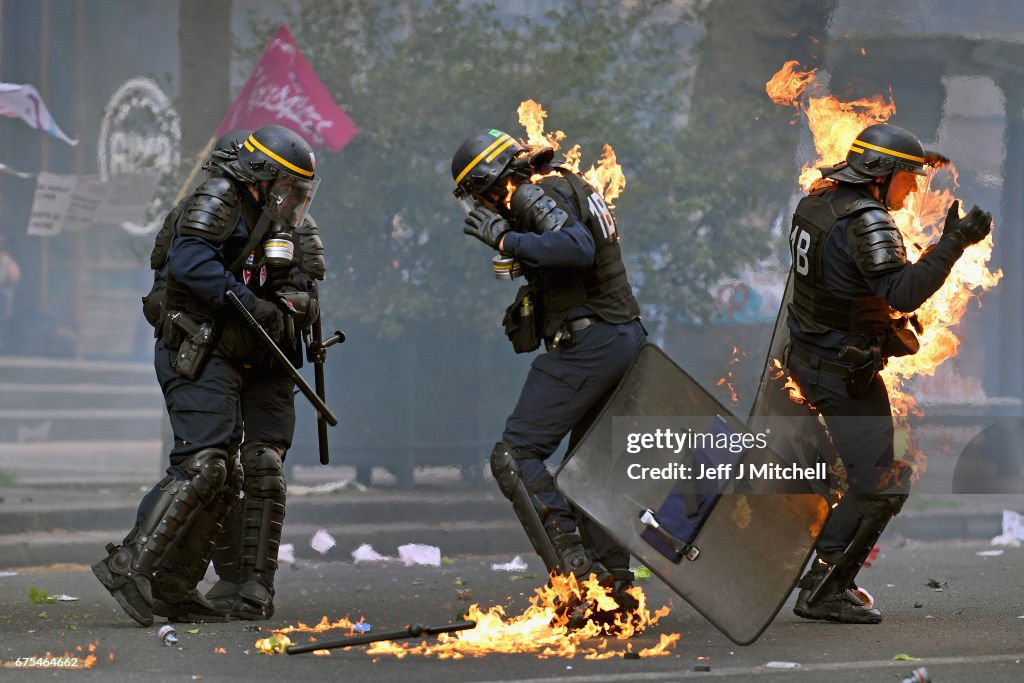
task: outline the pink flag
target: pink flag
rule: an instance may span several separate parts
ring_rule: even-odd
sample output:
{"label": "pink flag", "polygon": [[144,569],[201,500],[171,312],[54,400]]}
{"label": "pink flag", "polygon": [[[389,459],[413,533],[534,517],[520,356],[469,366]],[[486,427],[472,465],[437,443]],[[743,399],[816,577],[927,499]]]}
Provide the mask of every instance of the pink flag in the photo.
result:
{"label": "pink flag", "polygon": [[337,106],[309,63],[301,53],[292,35],[285,25],[281,25],[265,49],[258,62],[216,131],[217,137],[229,131],[244,129],[253,130],[266,125],[277,124],[286,126],[301,134],[313,147],[327,147],[336,152],[343,148],[356,135],[357,129],[349,116]]}
{"label": "pink flag", "polygon": [[77,140],[69,138],[58,126],[40,97],[38,92],[33,86],[8,83],[0,83],[0,115],[15,118],[20,118],[34,128],[45,132],[51,136],[71,145],[77,145]]}

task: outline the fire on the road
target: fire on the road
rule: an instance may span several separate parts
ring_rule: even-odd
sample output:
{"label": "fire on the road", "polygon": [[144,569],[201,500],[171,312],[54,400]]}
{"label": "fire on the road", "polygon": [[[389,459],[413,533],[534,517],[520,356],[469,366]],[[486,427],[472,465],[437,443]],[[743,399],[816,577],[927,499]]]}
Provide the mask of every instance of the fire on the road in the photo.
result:
{"label": "fire on the road", "polygon": [[[967,250],[955,266],[943,287],[917,311],[917,318],[923,330],[919,335],[920,351],[913,355],[891,358],[883,372],[890,394],[894,416],[904,416],[917,411],[915,400],[903,391],[904,381],[916,375],[932,375],[940,364],[957,354],[960,341],[954,331],[966,311],[970,301],[997,284],[1003,273],[988,269],[994,239],[990,234],[982,243]],[[791,61],[785,64],[765,86],[773,102],[793,106],[807,118],[818,158],[803,168],[799,182],[806,191],[822,179],[816,167],[835,164],[843,160],[856,135],[867,126],[887,121],[895,112],[895,106],[881,95],[850,101],[843,101],[831,95],[818,96],[813,92],[817,85],[814,69],[802,70],[797,62]],[[910,195],[904,208],[891,214],[904,237],[909,261],[916,261],[940,235],[946,211],[955,197],[953,193],[957,187],[956,171],[952,163],[930,171],[926,176],[918,178],[919,191]]]}
{"label": "fire on the road", "polygon": [[[498,653],[529,653],[541,658],[581,656],[588,659],[620,657],[633,646],[615,647],[614,642],[622,642],[656,624],[670,612],[667,606],[650,613],[642,588],[634,587],[629,591],[639,604],[633,612],[613,613],[617,605],[609,590],[599,585],[593,577],[579,585],[574,577],[553,576],[549,584],[536,590],[527,608],[519,615],[507,616],[503,607],[497,606],[485,610],[474,604],[468,608],[465,618],[477,622],[475,628],[450,634],[443,634],[416,644],[388,641],[374,643],[367,648],[366,654],[376,657],[387,655],[400,658],[412,655],[429,656],[445,659],[458,659]],[[256,648],[264,653],[282,652],[291,642],[285,634],[321,630],[301,625],[275,631],[273,636],[257,641]],[[680,634],[662,634],[658,643],[637,653],[640,657],[667,656]],[[579,625],[569,626],[570,617],[560,606],[582,602],[586,607]],[[335,628],[352,628],[353,624],[345,618],[331,625],[325,616],[320,624]]]}

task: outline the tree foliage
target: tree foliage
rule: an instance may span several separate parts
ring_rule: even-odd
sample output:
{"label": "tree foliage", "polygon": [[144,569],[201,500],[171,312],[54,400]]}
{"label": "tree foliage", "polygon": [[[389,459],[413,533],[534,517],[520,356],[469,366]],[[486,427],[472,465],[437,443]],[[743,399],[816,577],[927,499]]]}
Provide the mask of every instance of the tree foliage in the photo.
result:
{"label": "tree foliage", "polygon": [[[332,0],[305,0],[285,18],[298,43],[338,103],[352,116],[361,131],[354,141],[337,155],[319,154],[323,182],[313,206],[330,251],[327,306],[342,319],[360,321],[387,338],[428,319],[474,335],[496,333],[501,312],[514,291],[507,283],[493,282],[488,263],[492,253],[461,233],[463,214],[451,196],[450,156],[473,131],[495,127],[524,137],[515,112],[521,101],[534,98],[548,110],[547,130],[564,129],[567,142],[582,144],[584,169],[598,159],[604,142],[613,145],[629,181],[616,209],[632,279],[646,315],[702,317],[711,312],[709,286],[769,252],[766,228],[773,218],[763,191],[747,188],[750,169],[709,163],[734,152],[739,133],[748,133],[764,103],[739,100],[700,103],[701,116],[695,117],[688,105],[695,55],[689,48],[700,31],[700,17],[670,1],[567,0],[544,13],[515,15],[490,3]],[[252,65],[275,26],[264,24],[254,30],[259,39],[239,59]],[[791,142],[777,144],[779,155],[791,157]]]}

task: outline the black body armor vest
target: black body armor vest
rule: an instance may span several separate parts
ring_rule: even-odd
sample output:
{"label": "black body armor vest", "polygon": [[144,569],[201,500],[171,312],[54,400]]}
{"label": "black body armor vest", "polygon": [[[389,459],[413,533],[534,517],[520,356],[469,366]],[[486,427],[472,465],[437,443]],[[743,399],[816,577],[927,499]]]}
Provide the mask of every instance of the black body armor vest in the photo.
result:
{"label": "black body armor vest", "polygon": [[593,237],[596,252],[594,263],[584,269],[562,268],[541,268],[527,273],[529,281],[541,287],[542,337],[553,336],[573,308],[586,306],[597,316],[610,323],[626,323],[639,317],[640,311],[622,261],[620,244],[615,220],[600,194],[576,174],[560,169],[562,176],[545,178],[539,184],[569,216],[577,216]]}
{"label": "black body armor vest", "polygon": [[823,250],[825,241],[836,220],[870,210],[887,211],[884,205],[871,197],[826,186],[801,200],[794,214],[790,232],[790,245],[794,282],[792,302],[788,310],[803,330],[810,333],[821,333],[833,330],[849,335],[873,337],[883,334],[892,324],[889,305],[882,296],[844,296],[831,291],[826,287],[823,275]]}

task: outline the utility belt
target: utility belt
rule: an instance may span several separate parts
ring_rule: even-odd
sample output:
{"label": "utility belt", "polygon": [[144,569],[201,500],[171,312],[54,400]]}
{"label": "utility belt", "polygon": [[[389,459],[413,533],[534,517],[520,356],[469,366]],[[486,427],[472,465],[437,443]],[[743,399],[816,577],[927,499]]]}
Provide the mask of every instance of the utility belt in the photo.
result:
{"label": "utility belt", "polygon": [[838,357],[834,360],[822,357],[815,352],[792,341],[788,353],[788,359],[794,360],[819,372],[845,381],[848,394],[852,397],[858,398],[866,395],[876,375],[886,365],[886,359],[882,352],[881,346],[876,344],[864,349],[858,347],[845,345],[840,348]]}
{"label": "utility belt", "polygon": [[545,349],[549,351],[560,348],[569,348],[575,344],[575,337],[576,333],[588,328],[593,325],[603,320],[596,316],[585,316],[569,321],[565,321],[553,335],[544,338]]}

